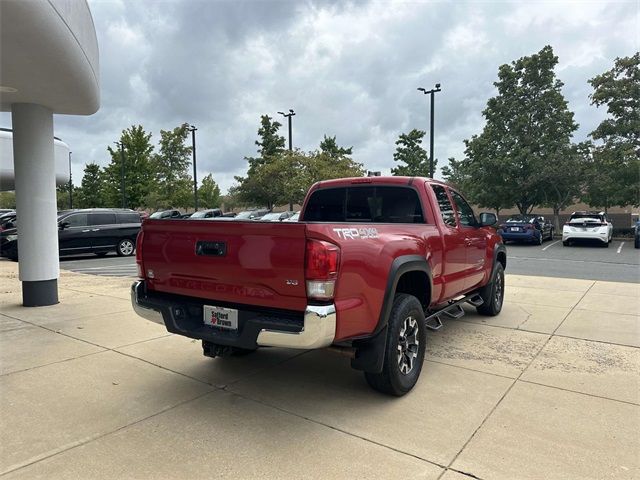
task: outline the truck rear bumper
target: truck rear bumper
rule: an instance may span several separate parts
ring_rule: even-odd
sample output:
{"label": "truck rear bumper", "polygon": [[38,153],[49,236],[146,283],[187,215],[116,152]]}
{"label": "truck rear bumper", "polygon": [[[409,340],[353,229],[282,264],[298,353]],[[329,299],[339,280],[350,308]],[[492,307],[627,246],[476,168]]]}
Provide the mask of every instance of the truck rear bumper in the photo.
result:
{"label": "truck rear bumper", "polygon": [[335,337],[336,323],[336,314],[335,305],[331,304],[326,306],[307,306],[304,315],[304,325],[301,332],[288,332],[265,329],[261,330],[257,338],[257,344],[261,346],[271,346],[304,349],[313,349],[326,347],[332,344]]}
{"label": "truck rear bumper", "polygon": [[165,325],[168,331],[193,338],[205,340],[216,344],[234,346],[251,349],[260,346],[267,346],[302,349],[313,349],[327,347],[334,342],[336,327],[336,310],[333,304],[320,306],[308,305],[298,321],[287,316],[280,318],[272,313],[262,315],[255,312],[241,311],[241,316],[248,317],[241,321],[237,332],[216,329],[203,324],[197,313],[193,316],[188,313],[198,306],[187,300],[173,300],[147,297],[143,281],[136,281],[131,288],[131,300],[134,311],[140,316],[153,322]]}

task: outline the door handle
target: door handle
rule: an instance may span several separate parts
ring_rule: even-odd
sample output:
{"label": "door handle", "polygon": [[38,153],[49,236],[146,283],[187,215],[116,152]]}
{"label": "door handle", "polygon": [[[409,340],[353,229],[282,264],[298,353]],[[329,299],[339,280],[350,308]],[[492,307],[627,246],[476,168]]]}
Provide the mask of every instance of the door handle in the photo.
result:
{"label": "door handle", "polygon": [[471,246],[473,242],[472,241],[470,238],[467,237],[466,236],[465,241],[466,246]]}
{"label": "door handle", "polygon": [[85,229],[87,230],[82,230],[82,233],[90,232],[92,230],[89,229]]}
{"label": "door handle", "polygon": [[91,231],[93,232],[100,231],[100,229],[92,229]]}

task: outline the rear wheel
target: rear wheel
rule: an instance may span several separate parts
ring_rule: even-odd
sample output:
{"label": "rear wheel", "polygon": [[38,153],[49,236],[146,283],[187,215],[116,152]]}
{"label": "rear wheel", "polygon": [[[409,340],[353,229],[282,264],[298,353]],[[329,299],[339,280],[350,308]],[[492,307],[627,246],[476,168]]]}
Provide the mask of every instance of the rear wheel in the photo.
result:
{"label": "rear wheel", "polygon": [[131,256],[134,252],[135,246],[132,240],[128,239],[121,239],[118,243],[116,250],[118,256]]}
{"label": "rear wheel", "polygon": [[366,380],[371,387],[381,392],[396,396],[402,396],[411,390],[418,380],[424,360],[426,345],[426,326],[422,306],[416,297],[406,294],[399,294],[395,297],[389,320],[382,372],[377,374],[366,372],[365,376]]}
{"label": "rear wheel", "polygon": [[484,301],[477,309],[479,314],[489,316],[495,316],[500,313],[504,299],[504,269],[501,263],[497,262],[493,270],[491,281],[478,292]]}
{"label": "rear wheel", "polygon": [[569,246],[570,244],[570,242],[568,241],[563,241],[562,244],[563,242],[563,246]]}

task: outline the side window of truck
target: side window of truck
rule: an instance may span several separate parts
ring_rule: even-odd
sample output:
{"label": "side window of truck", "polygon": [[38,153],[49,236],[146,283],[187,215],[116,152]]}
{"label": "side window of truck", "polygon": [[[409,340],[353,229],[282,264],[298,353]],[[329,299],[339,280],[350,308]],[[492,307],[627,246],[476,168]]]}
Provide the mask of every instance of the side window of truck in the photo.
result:
{"label": "side window of truck", "polygon": [[472,227],[476,225],[476,220],[474,215],[473,210],[460,194],[452,190],[450,190],[453,199],[456,206],[460,221],[462,226],[470,226]]}
{"label": "side window of truck", "polygon": [[439,185],[432,185],[432,188],[436,196],[436,197],[443,221],[447,226],[454,228],[456,227],[456,220],[454,210],[452,205],[449,199],[445,188]]}

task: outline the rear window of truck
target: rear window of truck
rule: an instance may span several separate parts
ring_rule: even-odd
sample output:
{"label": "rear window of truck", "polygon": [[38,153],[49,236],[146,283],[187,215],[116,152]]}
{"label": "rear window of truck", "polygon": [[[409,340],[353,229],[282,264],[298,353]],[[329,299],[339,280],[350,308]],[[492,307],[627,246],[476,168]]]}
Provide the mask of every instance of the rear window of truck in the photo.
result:
{"label": "rear window of truck", "polygon": [[307,204],[303,217],[303,221],[334,222],[393,223],[425,223],[423,212],[417,192],[413,188],[386,186],[355,186],[349,187],[331,188],[316,190],[311,196]]}

